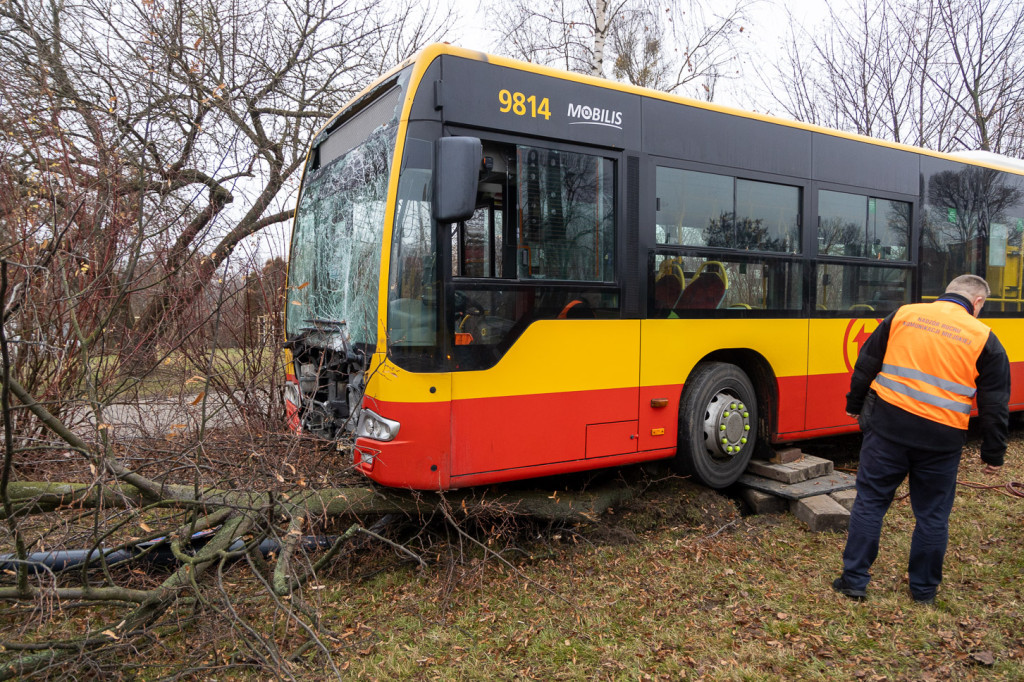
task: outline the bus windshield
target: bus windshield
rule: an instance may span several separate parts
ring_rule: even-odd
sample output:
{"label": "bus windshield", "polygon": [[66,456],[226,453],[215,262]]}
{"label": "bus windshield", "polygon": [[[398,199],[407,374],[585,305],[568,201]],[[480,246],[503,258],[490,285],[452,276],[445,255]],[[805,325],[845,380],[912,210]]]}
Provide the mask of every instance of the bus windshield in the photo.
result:
{"label": "bus windshield", "polygon": [[344,322],[351,343],[375,345],[377,332],[377,294],[388,183],[395,146],[402,96],[409,72],[403,72],[399,77],[382,85],[376,99],[342,124],[331,129],[314,143],[297,206],[291,248],[286,329],[289,338],[314,330],[338,330]]}

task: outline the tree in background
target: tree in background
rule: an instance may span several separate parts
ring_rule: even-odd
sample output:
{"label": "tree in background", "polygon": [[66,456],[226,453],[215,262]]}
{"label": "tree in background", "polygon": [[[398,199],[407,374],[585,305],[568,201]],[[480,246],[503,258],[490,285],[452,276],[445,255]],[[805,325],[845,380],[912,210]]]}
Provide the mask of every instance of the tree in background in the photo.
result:
{"label": "tree in background", "polygon": [[[189,332],[181,327],[183,313],[245,238],[291,218],[290,202],[312,133],[346,100],[379,74],[448,29],[452,17],[440,10],[419,11],[411,4],[367,0],[278,2],[245,0],[121,3],[93,0],[75,4],[13,0],[0,6],[0,59],[6,66],[0,93],[0,114],[9,151],[3,169],[18,195],[37,197],[53,253],[65,253],[68,240],[81,236],[84,251],[77,256],[95,258],[90,248],[111,250],[111,260],[78,271],[91,282],[100,272],[109,279],[103,328],[119,328],[119,337],[132,346],[131,369],[143,373],[152,366],[154,347]],[[135,280],[144,273],[153,285],[141,293]]]}
{"label": "tree in background", "polygon": [[943,151],[981,149],[1019,157],[1024,151],[1024,115],[1020,104],[1024,91],[1024,5],[1014,0],[969,0],[958,4],[932,0],[862,0],[857,4],[839,8],[831,7],[824,26],[808,28],[791,16],[792,29],[785,59],[764,77],[783,86],[769,88],[777,105],[788,115],[804,121]]}
{"label": "tree in background", "polygon": [[714,7],[700,0],[683,0],[664,6],[642,0],[578,0],[542,5],[524,0],[503,0],[488,9],[488,16],[500,36],[497,44],[512,57],[600,77],[608,76],[608,63],[613,77],[633,84],[673,92],[683,90],[709,100],[718,77],[737,73],[741,34],[745,31],[745,14],[757,0],[736,0]]}
{"label": "tree in background", "polygon": [[952,120],[961,122],[952,132],[952,140],[959,146],[1020,156],[1024,150],[1024,34],[1024,4],[1014,0],[970,0],[960,3],[935,2],[940,35],[948,47],[945,68],[930,80],[955,113]]}

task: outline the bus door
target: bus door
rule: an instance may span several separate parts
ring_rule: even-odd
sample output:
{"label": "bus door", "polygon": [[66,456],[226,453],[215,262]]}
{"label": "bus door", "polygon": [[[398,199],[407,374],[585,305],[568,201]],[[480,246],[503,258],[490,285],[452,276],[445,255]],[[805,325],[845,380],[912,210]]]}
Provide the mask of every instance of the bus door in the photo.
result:
{"label": "bus door", "polygon": [[620,293],[616,282],[616,161],[601,155],[530,145],[497,144],[484,141],[486,167],[479,184],[477,211],[471,220],[450,226],[451,269],[447,280],[448,324],[452,339],[452,477],[634,452],[637,448],[637,422],[639,355],[639,321],[620,319]]}

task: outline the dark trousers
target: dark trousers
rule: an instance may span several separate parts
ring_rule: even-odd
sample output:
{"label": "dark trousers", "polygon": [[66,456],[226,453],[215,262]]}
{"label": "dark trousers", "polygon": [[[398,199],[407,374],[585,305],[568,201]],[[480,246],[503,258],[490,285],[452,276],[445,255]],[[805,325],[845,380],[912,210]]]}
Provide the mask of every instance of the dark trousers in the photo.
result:
{"label": "dark trousers", "polygon": [[892,442],[869,430],[864,434],[856,483],[857,495],[851,512],[848,537],[843,556],[843,578],[849,588],[865,590],[870,579],[869,570],[877,556],[883,519],[892,502],[896,489],[908,475],[911,503],[916,522],[912,538],[908,568],[910,591],[914,599],[927,599],[933,597],[942,579],[942,566],[948,542],[948,521],[956,491],[956,481],[962,446],[958,446],[955,451],[939,452],[921,450]]}

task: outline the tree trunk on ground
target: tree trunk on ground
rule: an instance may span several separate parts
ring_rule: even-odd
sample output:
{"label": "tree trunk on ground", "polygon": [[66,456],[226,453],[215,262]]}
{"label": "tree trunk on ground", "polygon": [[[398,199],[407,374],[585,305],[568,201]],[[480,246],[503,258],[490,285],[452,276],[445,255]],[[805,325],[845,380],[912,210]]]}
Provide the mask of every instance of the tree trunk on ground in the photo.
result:
{"label": "tree trunk on ground", "polygon": [[[314,490],[302,489],[283,492],[204,489],[197,499],[194,486],[168,485],[161,487],[170,506],[188,507],[200,503],[208,510],[220,507],[252,511],[263,509],[271,499],[312,516],[364,518],[389,514],[424,516],[445,504],[468,515],[495,514],[534,517],[564,522],[594,521],[608,510],[627,502],[635,496],[636,490],[622,484],[614,483],[583,491],[565,491],[517,490],[514,494],[475,489],[458,490],[445,493],[417,492],[371,486],[333,488]],[[136,487],[126,484],[99,486],[75,483],[27,482],[10,482],[8,489],[15,516],[52,512],[64,509],[125,508],[145,504],[148,498]]]}

